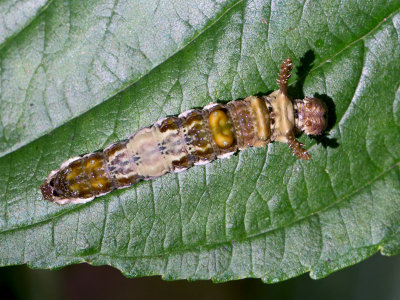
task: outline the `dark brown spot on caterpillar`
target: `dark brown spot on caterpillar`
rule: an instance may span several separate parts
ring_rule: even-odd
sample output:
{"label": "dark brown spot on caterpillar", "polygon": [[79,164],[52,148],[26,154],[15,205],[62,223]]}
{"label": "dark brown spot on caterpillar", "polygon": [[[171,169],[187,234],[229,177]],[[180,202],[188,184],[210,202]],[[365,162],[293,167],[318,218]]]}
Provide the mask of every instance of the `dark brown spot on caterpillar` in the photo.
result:
{"label": "dark brown spot on caterpillar", "polygon": [[159,128],[160,128],[160,132],[165,132],[169,130],[176,130],[178,129],[178,125],[176,119],[178,118],[174,117],[168,117],[168,118],[162,121]]}

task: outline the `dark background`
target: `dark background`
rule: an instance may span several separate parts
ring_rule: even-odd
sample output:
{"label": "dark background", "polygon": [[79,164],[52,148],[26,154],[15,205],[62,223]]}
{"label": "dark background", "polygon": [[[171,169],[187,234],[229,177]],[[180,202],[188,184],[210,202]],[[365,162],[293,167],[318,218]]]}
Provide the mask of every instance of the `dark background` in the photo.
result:
{"label": "dark background", "polygon": [[287,281],[272,285],[263,283],[258,279],[248,279],[216,284],[209,281],[188,282],[183,280],[169,282],[161,280],[160,276],[130,279],[125,277],[117,270],[108,266],[95,267],[85,264],[69,266],[59,270],[32,270],[25,266],[20,266],[0,268],[0,290],[4,299],[98,299],[229,299],[343,299],[400,299],[400,255],[393,257],[386,257],[376,254],[376,255],[359,264],[337,272],[323,279],[317,280],[310,279],[308,274]]}

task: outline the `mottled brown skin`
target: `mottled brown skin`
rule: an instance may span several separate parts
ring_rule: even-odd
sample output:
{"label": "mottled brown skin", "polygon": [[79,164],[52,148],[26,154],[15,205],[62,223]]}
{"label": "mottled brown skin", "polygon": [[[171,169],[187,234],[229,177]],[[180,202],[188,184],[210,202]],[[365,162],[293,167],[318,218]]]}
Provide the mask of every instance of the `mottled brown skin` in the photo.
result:
{"label": "mottled brown skin", "polygon": [[212,146],[212,138],[209,132],[209,128],[205,126],[203,112],[202,110],[196,110],[191,111],[185,118],[182,118],[182,130],[184,134],[184,138],[189,155],[188,156],[189,164],[188,162],[188,167],[192,167],[198,160],[205,161],[213,161],[216,157]]}
{"label": "mottled brown skin", "polygon": [[327,125],[327,108],[325,104],[317,98],[310,98],[306,97],[303,101],[299,99],[295,101],[295,112],[298,116],[296,119],[296,128],[299,133],[303,131],[308,135],[320,135],[325,129]]}
{"label": "mottled brown skin", "polygon": [[[110,146],[103,150],[104,156],[107,163],[107,169],[110,174],[111,180],[115,188],[123,188],[131,186],[134,183],[136,183],[143,179],[143,177],[135,174],[134,167],[132,169],[132,158],[127,155],[124,151],[129,140],[123,140],[118,143],[110,145]],[[123,176],[116,176],[117,173]]]}
{"label": "mottled brown skin", "polygon": [[51,200],[55,197],[62,195],[65,197],[87,199],[103,194],[114,188],[114,184],[112,179],[106,170],[103,152],[96,152],[80,159],[78,159],[68,164],[68,166],[62,169],[47,183],[46,182],[40,187],[44,198],[47,200]]}
{"label": "mottled brown skin", "polygon": [[286,142],[299,159],[307,160],[311,157],[295,137],[296,133],[304,132],[310,135],[320,135],[326,127],[326,106],[318,98],[308,98],[292,101],[287,94],[287,85],[293,63],[288,58],[282,63],[278,80],[280,89],[264,97],[249,96],[243,100],[231,101],[225,105],[211,103],[201,110],[197,109],[184,112],[180,115],[161,119],[151,126],[140,129],[127,139],[111,145],[104,150],[71,159],[62,164],[60,168],[52,172],[40,187],[44,199],[60,204],[73,203],[84,203],[118,188],[125,188],[134,184],[141,180],[149,180],[163,175],[168,172],[179,172],[196,165],[206,164],[217,158],[225,158],[240,150],[250,147],[262,147],[273,141]]}

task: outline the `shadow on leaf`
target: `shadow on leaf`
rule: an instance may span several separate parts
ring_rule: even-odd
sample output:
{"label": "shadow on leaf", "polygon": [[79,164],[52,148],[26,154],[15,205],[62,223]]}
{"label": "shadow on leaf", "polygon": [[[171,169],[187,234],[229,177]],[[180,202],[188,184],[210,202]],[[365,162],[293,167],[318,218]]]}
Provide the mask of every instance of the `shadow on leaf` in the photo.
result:
{"label": "shadow on leaf", "polygon": [[[295,99],[303,99],[305,96],[303,90],[304,83],[306,78],[312,69],[315,58],[315,54],[312,50],[308,50],[300,59],[300,65],[296,69],[296,73],[298,78],[296,83],[292,86],[289,86],[288,91],[291,96]],[[338,147],[339,144],[335,138],[328,138],[327,134],[333,127],[336,122],[336,114],[335,105],[331,97],[325,94],[314,94],[314,97],[321,99],[327,107],[327,118],[328,122],[327,126],[322,135],[318,136],[309,136],[317,142],[317,144],[321,144],[325,148],[329,147],[334,148]]]}

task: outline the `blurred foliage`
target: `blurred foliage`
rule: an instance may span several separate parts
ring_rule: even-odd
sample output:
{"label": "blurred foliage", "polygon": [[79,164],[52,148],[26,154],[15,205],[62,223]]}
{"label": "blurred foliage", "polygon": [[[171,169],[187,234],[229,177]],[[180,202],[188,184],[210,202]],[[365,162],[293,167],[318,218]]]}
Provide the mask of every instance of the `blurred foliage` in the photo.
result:
{"label": "blurred foliage", "polygon": [[272,285],[263,284],[259,279],[247,279],[218,284],[214,284],[210,281],[204,281],[188,282],[184,280],[169,282],[161,280],[159,276],[133,279],[128,279],[122,276],[120,272],[107,266],[95,267],[85,264],[73,265],[57,271],[39,270],[31,270],[24,266],[0,268],[0,287],[6,299],[38,299],[42,300],[51,299],[90,299],[95,298],[99,300],[112,298],[119,299],[131,299],[134,294],[135,299],[159,299],[161,294],[166,299],[187,299],[198,300],[202,299],[237,300],[245,299],[264,300],[285,299],[289,300],[302,299],[350,300],[359,299],[398,299],[400,295],[400,288],[398,284],[400,277],[400,255],[389,259],[378,254],[364,262],[350,268],[347,268],[320,280],[316,281],[309,278],[308,274]]}

